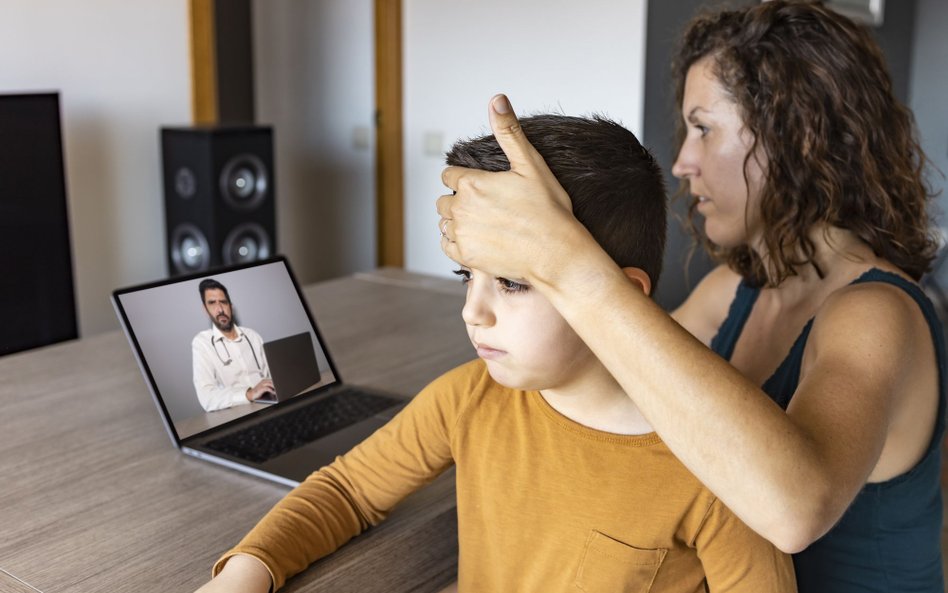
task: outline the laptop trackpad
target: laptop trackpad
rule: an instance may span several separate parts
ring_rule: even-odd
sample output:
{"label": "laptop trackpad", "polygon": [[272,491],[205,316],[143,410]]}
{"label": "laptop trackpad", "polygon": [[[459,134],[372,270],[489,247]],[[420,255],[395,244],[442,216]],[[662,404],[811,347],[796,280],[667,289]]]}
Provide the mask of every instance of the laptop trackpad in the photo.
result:
{"label": "laptop trackpad", "polygon": [[340,454],[345,453],[364,440],[387,422],[385,418],[371,417],[351,426],[334,432],[311,443],[295,449],[262,464],[262,469],[302,482],[308,476],[313,472],[330,463]]}

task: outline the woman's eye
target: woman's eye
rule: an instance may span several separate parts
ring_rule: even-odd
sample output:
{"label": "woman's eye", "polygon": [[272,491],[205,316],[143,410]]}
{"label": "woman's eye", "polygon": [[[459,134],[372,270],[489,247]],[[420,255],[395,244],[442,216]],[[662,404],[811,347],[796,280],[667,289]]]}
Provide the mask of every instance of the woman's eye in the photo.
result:
{"label": "woman's eye", "polygon": [[528,285],[516,282],[503,278],[498,277],[497,281],[502,291],[506,293],[518,293],[528,290]]}
{"label": "woman's eye", "polygon": [[462,284],[467,284],[471,279],[471,275],[470,271],[463,269],[457,269],[452,272],[461,279]]}
{"label": "woman's eye", "polygon": [[709,130],[708,127],[701,125],[696,125],[695,127],[699,132],[702,137],[703,137],[707,134]]}

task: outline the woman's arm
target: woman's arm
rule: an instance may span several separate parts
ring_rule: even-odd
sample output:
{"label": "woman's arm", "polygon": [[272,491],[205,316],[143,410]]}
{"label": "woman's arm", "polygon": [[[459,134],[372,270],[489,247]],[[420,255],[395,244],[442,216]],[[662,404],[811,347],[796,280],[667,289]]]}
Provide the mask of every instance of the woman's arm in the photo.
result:
{"label": "woman's arm", "polygon": [[782,553],[743,523],[718,500],[714,500],[704,517],[702,524],[692,541],[704,571],[708,590],[712,593],[797,593],[793,564],[790,556]]}
{"label": "woman's arm", "polygon": [[[811,339],[818,347],[806,362],[805,375],[787,413],[635,288],[570,212],[567,197],[520,129],[505,97],[492,99],[491,125],[512,166],[510,172],[496,173],[447,168],[442,178],[458,195],[439,198],[438,210],[449,222],[442,245],[450,258],[503,277],[526,280],[543,292],[627,391],[671,449],[695,475],[748,525],[786,552],[799,551],[824,533],[836,522],[866,480],[879,457],[901,368],[907,368],[904,352],[912,352],[904,327],[913,327],[889,300],[853,303],[855,307],[838,307],[824,313]],[[854,340],[854,328],[865,334]]]}
{"label": "woman's arm", "polygon": [[[873,470],[881,452],[902,370],[909,367],[908,353],[915,351],[907,327],[913,327],[912,315],[894,294],[847,295],[845,304],[827,303],[814,325],[799,387],[786,413],[750,381],[677,324],[668,315],[619,276],[604,275],[598,284],[590,286],[588,269],[596,264],[576,255],[573,262],[564,266],[557,284],[546,288],[551,301],[622,385],[675,454],[714,493],[745,522],[784,551],[797,552],[825,533],[840,517]],[[582,267],[571,277],[573,267]]]}

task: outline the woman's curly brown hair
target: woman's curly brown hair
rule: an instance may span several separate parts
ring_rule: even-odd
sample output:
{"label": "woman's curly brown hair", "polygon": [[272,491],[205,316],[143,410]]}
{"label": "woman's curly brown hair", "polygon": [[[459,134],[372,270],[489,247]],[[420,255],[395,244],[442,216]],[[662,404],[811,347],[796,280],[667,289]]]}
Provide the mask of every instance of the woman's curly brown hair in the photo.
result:
{"label": "woman's curly brown hair", "polygon": [[[928,270],[937,248],[926,209],[932,193],[924,179],[925,157],[917,141],[913,114],[895,98],[881,50],[866,30],[818,3],[774,0],[754,6],[696,17],[686,29],[673,65],[677,104],[682,104],[686,73],[695,62],[709,55],[719,80],[741,109],[744,123],[755,138],[747,159],[760,147],[767,157],[759,206],[769,260],[766,265],[749,246],[726,249],[714,245],[704,236],[696,222],[695,200],[688,211],[692,230],[716,260],[724,262],[754,285],[775,285],[796,274],[795,267],[815,263],[811,230],[820,223],[850,230],[883,257],[917,280]],[[684,122],[678,121],[678,147],[685,134]]]}

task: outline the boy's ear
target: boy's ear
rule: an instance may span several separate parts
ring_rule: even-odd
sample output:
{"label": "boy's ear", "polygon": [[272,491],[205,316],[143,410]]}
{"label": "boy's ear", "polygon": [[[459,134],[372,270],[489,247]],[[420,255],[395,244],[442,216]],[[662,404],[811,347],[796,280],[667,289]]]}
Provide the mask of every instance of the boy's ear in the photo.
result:
{"label": "boy's ear", "polygon": [[641,287],[645,295],[648,296],[651,294],[651,281],[649,276],[646,272],[639,268],[633,267],[626,267],[621,269],[629,280]]}

